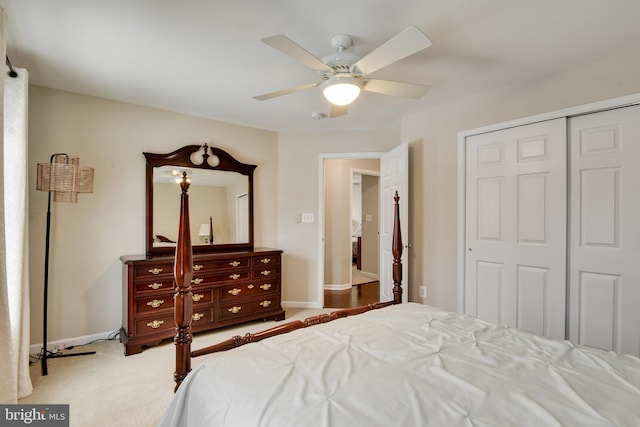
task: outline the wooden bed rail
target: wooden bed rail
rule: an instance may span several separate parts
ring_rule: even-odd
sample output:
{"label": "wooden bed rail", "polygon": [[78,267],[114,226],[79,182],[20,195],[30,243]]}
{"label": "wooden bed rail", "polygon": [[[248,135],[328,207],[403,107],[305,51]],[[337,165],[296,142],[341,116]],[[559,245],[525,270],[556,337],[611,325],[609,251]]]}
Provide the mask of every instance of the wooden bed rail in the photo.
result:
{"label": "wooden bed rail", "polygon": [[175,312],[176,334],[174,340],[176,351],[176,370],[174,374],[175,386],[175,392],[191,370],[191,357],[195,357],[216,352],[229,350],[240,346],[299,329],[315,325],[385,307],[390,305],[402,303],[402,265],[401,260],[403,249],[399,213],[399,196],[397,190],[394,196],[394,206],[392,247],[393,263],[392,267],[393,283],[393,301],[380,302],[364,306],[339,310],[330,313],[309,317],[301,321],[288,322],[257,333],[248,333],[243,336],[236,336],[214,345],[191,352],[192,335],[191,330],[192,302],[191,283],[193,272],[193,259],[190,234],[188,195],[189,182],[185,173],[183,173],[180,212],[179,230],[176,249],[174,271],[176,287],[174,299],[175,305]]}

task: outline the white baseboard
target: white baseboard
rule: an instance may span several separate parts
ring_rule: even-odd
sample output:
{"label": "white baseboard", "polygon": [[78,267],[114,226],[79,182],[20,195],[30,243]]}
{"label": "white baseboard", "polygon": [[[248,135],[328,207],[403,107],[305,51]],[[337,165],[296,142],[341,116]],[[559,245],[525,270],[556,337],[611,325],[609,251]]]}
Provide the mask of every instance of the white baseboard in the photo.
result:
{"label": "white baseboard", "polygon": [[344,284],[325,284],[323,288],[324,290],[329,291],[338,291],[347,290],[352,288],[352,286],[349,282]]}
{"label": "white baseboard", "polygon": [[365,271],[360,270],[360,274],[366,277],[368,277],[374,280],[379,280],[379,274]]}
{"label": "white baseboard", "polygon": [[[49,351],[56,349],[62,349],[74,346],[84,345],[99,340],[105,340],[110,338],[108,337],[113,337],[117,331],[108,331],[108,332],[69,338],[46,342]],[[44,343],[37,343],[35,344],[31,344],[29,350],[30,354],[40,353]]]}

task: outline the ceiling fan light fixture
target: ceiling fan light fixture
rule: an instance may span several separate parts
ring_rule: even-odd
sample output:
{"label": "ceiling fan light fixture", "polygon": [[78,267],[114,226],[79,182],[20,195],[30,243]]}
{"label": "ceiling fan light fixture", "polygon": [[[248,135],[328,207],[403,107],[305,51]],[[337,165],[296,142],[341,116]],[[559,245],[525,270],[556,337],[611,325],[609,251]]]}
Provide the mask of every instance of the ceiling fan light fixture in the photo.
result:
{"label": "ceiling fan light fixture", "polygon": [[331,78],[326,82],[324,84],[323,93],[326,99],[332,104],[342,106],[351,104],[360,94],[362,86],[361,82],[356,78],[349,76],[337,76]]}

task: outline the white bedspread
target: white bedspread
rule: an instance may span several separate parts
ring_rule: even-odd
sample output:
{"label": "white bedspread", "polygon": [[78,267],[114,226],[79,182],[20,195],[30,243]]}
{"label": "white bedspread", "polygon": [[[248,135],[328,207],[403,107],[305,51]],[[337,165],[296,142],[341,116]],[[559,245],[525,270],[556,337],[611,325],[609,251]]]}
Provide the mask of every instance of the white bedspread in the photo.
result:
{"label": "white bedspread", "polygon": [[544,338],[411,302],[308,328],[210,356],[206,362],[191,373],[183,383],[163,418],[160,426],[271,426],[275,427],[296,426],[433,426],[437,427],[526,426],[640,426],[640,359]]}

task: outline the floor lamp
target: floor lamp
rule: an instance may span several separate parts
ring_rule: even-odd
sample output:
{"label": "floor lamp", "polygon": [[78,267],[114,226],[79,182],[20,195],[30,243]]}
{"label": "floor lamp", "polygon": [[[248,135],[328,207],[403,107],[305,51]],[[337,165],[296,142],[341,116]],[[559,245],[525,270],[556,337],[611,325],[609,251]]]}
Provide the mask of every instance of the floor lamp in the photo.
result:
{"label": "floor lamp", "polygon": [[86,352],[70,354],[48,354],[47,343],[48,284],[49,268],[51,212],[51,197],[56,202],[66,202],[77,203],[77,193],[93,193],[94,168],[79,167],[79,158],[62,153],[51,155],[50,163],[37,163],[37,190],[48,192],[48,204],[46,222],[46,233],[44,279],[43,328],[43,346],[41,355],[43,376],[48,375],[47,359],[57,357],[65,357],[92,354],[96,352]]}

